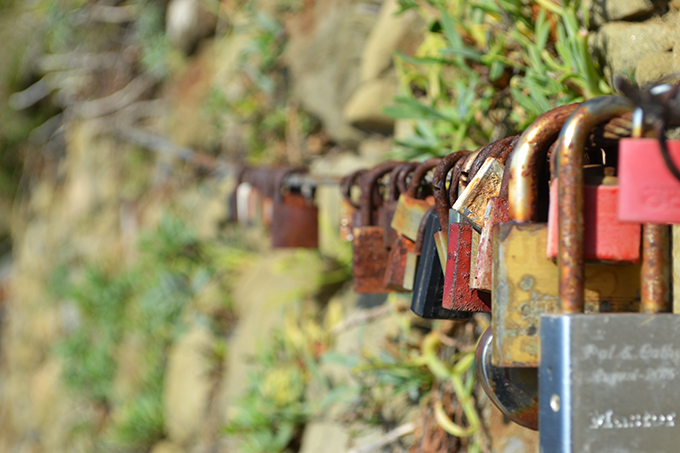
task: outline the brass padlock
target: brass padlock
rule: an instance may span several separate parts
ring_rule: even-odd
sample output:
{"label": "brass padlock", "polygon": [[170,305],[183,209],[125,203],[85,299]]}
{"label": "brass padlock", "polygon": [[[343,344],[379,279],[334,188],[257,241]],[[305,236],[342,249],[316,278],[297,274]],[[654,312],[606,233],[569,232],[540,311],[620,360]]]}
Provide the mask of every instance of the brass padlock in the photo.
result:
{"label": "brass padlock", "polygon": [[[559,312],[559,281],[557,264],[546,257],[547,237],[547,223],[535,223],[539,188],[537,184],[539,172],[545,166],[547,150],[562,129],[562,136],[572,137],[575,128],[584,133],[590,130],[592,124],[582,121],[584,112],[590,112],[589,106],[570,117],[570,121],[562,127],[567,118],[578,106],[572,105],[558,108],[540,116],[522,135],[511,158],[508,193],[510,222],[497,225],[493,233],[493,286],[492,290],[493,364],[499,366],[537,367],[539,362],[538,326],[541,314]],[[582,284],[587,283],[585,312],[637,311],[639,304],[639,265],[610,265],[602,263],[588,263]],[[583,142],[564,141],[563,146],[578,147],[582,155]],[[594,115],[596,119],[607,120],[606,115]],[[560,170],[560,178],[567,177]]]}
{"label": "brass padlock", "polygon": [[390,172],[400,163],[397,162],[386,162],[378,165],[364,174],[360,180],[361,192],[360,203],[361,227],[355,228],[353,234],[353,265],[354,291],[358,293],[387,293],[384,283],[384,277],[387,261],[388,250],[383,243],[383,228],[377,225],[379,217],[375,204],[376,199],[375,194],[378,182],[381,177]]}
{"label": "brass padlock", "polygon": [[392,247],[399,234],[391,225],[398,204],[398,200],[401,192],[399,187],[404,185],[404,182],[408,175],[414,171],[418,167],[418,163],[412,162],[404,163],[398,166],[390,173],[388,191],[380,215],[380,224],[383,228],[384,233],[383,242],[386,247]]}

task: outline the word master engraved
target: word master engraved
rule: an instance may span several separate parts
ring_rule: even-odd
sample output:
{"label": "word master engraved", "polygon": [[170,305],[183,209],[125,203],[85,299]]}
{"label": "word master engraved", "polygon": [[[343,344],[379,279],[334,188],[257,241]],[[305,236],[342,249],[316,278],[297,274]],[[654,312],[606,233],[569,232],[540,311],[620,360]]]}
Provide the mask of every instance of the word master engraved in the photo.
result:
{"label": "word master engraved", "polygon": [[669,314],[580,314],[576,315],[548,315],[541,318],[540,328],[541,342],[541,361],[539,369],[539,427],[541,452],[548,453],[586,452],[611,453],[661,453],[680,452],[680,316]]}

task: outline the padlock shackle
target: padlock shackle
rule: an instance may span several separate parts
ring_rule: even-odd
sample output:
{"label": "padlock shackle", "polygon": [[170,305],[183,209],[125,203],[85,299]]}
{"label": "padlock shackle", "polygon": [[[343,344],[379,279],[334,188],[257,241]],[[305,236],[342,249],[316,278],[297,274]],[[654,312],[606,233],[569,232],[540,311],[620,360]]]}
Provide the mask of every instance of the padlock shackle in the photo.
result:
{"label": "padlock shackle", "polygon": [[351,173],[343,178],[341,182],[341,193],[344,200],[351,206],[356,209],[360,209],[360,203],[353,201],[351,197],[351,188],[358,184],[358,181],[364,173],[365,174],[368,170],[366,169],[360,169]]}
{"label": "padlock shackle", "polygon": [[429,171],[437,166],[442,159],[438,157],[432,157],[419,164],[414,171],[408,187],[407,195],[414,199],[418,197],[418,191],[424,178]]}
{"label": "padlock shackle", "polygon": [[431,205],[428,209],[423,216],[420,223],[417,234],[415,244],[415,253],[418,255],[422,254],[422,250],[426,234],[428,219],[433,211],[435,211],[436,207],[435,205]]}
{"label": "padlock shackle", "polygon": [[406,187],[405,182],[406,176],[418,166],[418,163],[414,162],[407,162],[399,165],[392,170],[389,177],[389,187],[387,197],[388,201],[397,201],[401,192],[402,194],[402,187]]}
{"label": "padlock shackle", "polygon": [[476,157],[478,152],[479,151],[471,152],[463,159],[459,160],[456,164],[453,169],[451,184],[449,188],[449,199],[452,205],[453,201],[457,200],[458,196],[458,192],[460,179],[462,175],[470,166]]}
{"label": "padlock shackle", "polygon": [[449,154],[442,159],[436,168],[433,177],[433,183],[435,204],[442,229],[448,233],[448,212],[451,207],[449,192],[446,187],[446,179],[449,172],[455,167],[456,163],[468,156],[471,152],[462,150],[457,152]]}
{"label": "padlock shackle", "polygon": [[[307,167],[285,167],[280,169],[276,169],[268,168],[266,172],[261,172],[260,181],[267,184],[274,180],[275,182],[274,186],[275,190],[274,197],[274,202],[279,203],[283,203],[283,197],[282,190],[284,181],[286,177],[292,174],[307,173],[308,171]],[[270,172],[275,174],[275,178],[270,178]],[[265,179],[265,181],[261,180]]]}
{"label": "padlock shackle", "polygon": [[498,140],[491,143],[482,148],[472,164],[468,173],[468,176],[471,181],[484,164],[489,157],[498,159],[504,166],[509,155],[512,151],[520,135],[515,135]]}
{"label": "padlock shackle", "polygon": [[373,225],[372,221],[373,203],[373,195],[374,189],[379,179],[386,174],[390,172],[397,166],[401,164],[401,162],[395,161],[388,161],[379,164],[362,175],[360,179],[361,194],[360,199],[360,210],[361,226],[368,226]]}
{"label": "padlock shackle", "polygon": [[584,306],[584,228],[583,195],[584,189],[583,162],[584,146],[591,131],[595,126],[632,110],[633,106],[630,100],[620,96],[602,96],[585,102],[572,113],[565,123],[558,138],[556,167],[558,183],[558,233],[559,243],[558,262],[559,284],[559,305],[563,313],[582,313]]}
{"label": "padlock shackle", "polygon": [[541,115],[522,133],[515,147],[510,160],[508,187],[508,196],[509,218],[522,223],[537,222],[538,178],[541,167],[545,161],[549,147],[558,137],[563,125],[569,116],[575,111],[579,104],[569,104],[551,110]]}

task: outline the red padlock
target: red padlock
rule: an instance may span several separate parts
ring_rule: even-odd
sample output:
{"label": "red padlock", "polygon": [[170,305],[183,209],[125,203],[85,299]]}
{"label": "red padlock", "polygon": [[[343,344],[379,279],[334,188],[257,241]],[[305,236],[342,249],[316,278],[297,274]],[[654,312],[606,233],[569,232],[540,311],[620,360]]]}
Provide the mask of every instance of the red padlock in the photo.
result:
{"label": "red padlock", "polygon": [[[584,247],[585,259],[603,261],[636,263],[640,260],[641,224],[621,222],[618,217],[619,207],[619,188],[616,177],[606,176],[601,179],[602,184],[594,184],[586,179],[583,190]],[[548,222],[548,239],[547,254],[549,258],[554,259],[558,256],[558,182],[555,178],[551,183],[550,190],[550,200]]]}
{"label": "red padlock", "polygon": [[[671,173],[663,159],[658,140],[653,138],[626,138],[620,140],[618,169],[619,185],[618,210],[618,218],[622,221],[626,222],[674,224],[680,224],[680,182]],[[676,165],[680,165],[680,140],[675,140],[667,141],[668,152]]]}
{"label": "red padlock", "polygon": [[[455,213],[450,216],[446,226],[448,230],[448,246],[444,287],[442,302],[442,307],[449,310],[473,312],[490,312],[490,296],[470,288],[470,278],[473,230],[471,225],[463,222],[460,217],[456,218]],[[453,176],[458,178],[461,172],[455,170],[466,167],[464,163],[461,167],[455,166]],[[477,153],[467,155],[466,160],[477,158]],[[459,181],[455,178],[450,184],[458,186]],[[447,202],[451,207],[451,199]]]}

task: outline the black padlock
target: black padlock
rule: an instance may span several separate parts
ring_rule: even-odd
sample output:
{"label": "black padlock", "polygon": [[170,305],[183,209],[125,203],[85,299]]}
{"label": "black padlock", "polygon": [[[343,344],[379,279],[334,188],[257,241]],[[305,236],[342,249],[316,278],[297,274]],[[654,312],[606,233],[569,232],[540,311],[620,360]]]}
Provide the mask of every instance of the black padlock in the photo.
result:
{"label": "black padlock", "polygon": [[423,222],[427,222],[422,248],[415,279],[411,309],[417,315],[426,319],[437,319],[464,320],[470,318],[471,312],[466,312],[449,310],[442,307],[442,301],[444,286],[444,277],[438,255],[434,234],[442,230],[437,213],[433,208],[423,217]]}

